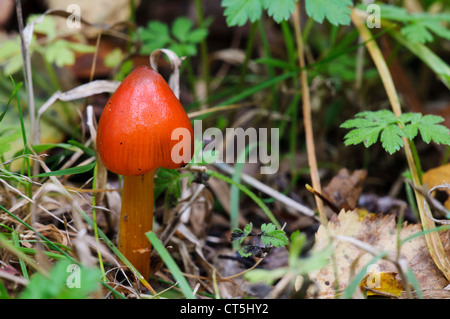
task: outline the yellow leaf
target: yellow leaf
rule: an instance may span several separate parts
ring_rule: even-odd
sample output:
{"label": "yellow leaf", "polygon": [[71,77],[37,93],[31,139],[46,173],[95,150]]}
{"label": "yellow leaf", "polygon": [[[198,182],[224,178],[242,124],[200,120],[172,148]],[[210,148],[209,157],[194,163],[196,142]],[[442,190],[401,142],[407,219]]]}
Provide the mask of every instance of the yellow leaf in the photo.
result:
{"label": "yellow leaf", "polygon": [[402,292],[404,288],[402,284],[396,277],[397,273],[393,272],[379,272],[375,266],[364,278],[360,283],[360,288],[362,292],[366,291],[368,296],[373,295],[394,295],[400,297]]}

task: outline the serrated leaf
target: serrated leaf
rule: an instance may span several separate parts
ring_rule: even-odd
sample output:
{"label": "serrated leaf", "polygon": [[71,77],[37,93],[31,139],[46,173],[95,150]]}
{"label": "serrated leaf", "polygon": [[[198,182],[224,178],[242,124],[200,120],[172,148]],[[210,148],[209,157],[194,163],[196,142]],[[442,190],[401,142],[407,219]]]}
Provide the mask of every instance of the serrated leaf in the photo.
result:
{"label": "serrated leaf", "polygon": [[403,148],[403,141],[402,137],[406,136],[405,135],[405,134],[400,127],[395,124],[391,124],[391,125],[386,126],[381,133],[380,139],[382,143],[383,148],[388,152],[392,154],[398,151],[402,146]]}
{"label": "serrated leaf", "polygon": [[48,45],[45,49],[44,54],[45,59],[50,63],[54,63],[57,67],[62,67],[66,65],[73,65],[75,61],[75,55],[73,51],[68,48],[67,41],[61,40],[56,40]]}
{"label": "serrated leaf", "polygon": [[355,115],[355,117],[365,118],[375,123],[382,124],[390,124],[395,123],[397,122],[397,118],[393,112],[388,110],[381,110],[377,111],[369,111],[361,112]]}
{"label": "serrated leaf", "polygon": [[436,143],[441,144],[450,145],[450,130],[446,127],[442,125],[434,124],[436,125],[419,125],[418,128],[420,132],[422,138],[426,143],[430,143],[431,139],[432,140]]}
{"label": "serrated leaf", "polygon": [[429,143],[433,140],[436,143],[448,145],[450,142],[450,130],[446,127],[442,125],[438,124],[444,121],[443,117],[430,114],[423,116],[419,113],[405,113],[408,114],[413,114],[411,115],[402,115],[401,120],[406,124],[404,130],[407,138],[412,139],[417,135],[419,131],[424,142]]}
{"label": "serrated leaf", "polygon": [[374,111],[376,112],[367,111],[356,114],[356,119],[345,121],[341,126],[343,128],[355,128],[345,135],[344,140],[345,145],[364,143],[367,148],[376,142],[381,131],[380,138],[383,148],[391,154],[397,151],[403,146],[403,142],[402,137],[406,136],[401,128],[396,124],[402,121],[398,119],[392,111],[386,110]]}
{"label": "serrated leaf", "polygon": [[379,126],[378,127],[374,127],[360,128],[354,129],[346,134],[344,137],[344,143],[346,146],[351,145],[356,145],[364,142],[365,147],[368,147],[372,145],[377,142],[379,134],[383,127]]}
{"label": "serrated leaf", "polygon": [[437,35],[445,39],[450,40],[450,30],[443,25],[440,21],[428,21],[426,25],[428,29],[429,29],[435,33]]}
{"label": "serrated leaf", "polygon": [[249,257],[253,254],[254,250],[255,247],[251,245],[246,245],[242,247],[240,247],[242,248],[238,251],[241,257],[245,257],[243,258]]}
{"label": "serrated leaf", "polygon": [[206,29],[198,29],[194,30],[187,35],[186,41],[190,43],[198,43],[205,39],[208,34],[208,30]]}
{"label": "serrated leaf", "polygon": [[263,8],[262,4],[260,0],[222,0],[222,7],[225,7],[224,16],[225,14],[227,25],[230,26],[243,26],[249,20],[251,22],[255,22],[260,19],[262,14]]}
{"label": "serrated leaf", "polygon": [[268,246],[272,245],[275,247],[279,247],[284,246],[288,243],[288,239],[284,231],[276,229],[275,225],[270,223],[268,224],[263,224],[261,227],[261,240],[264,244]]}
{"label": "serrated leaf", "polygon": [[193,24],[191,20],[185,17],[178,17],[174,22],[172,26],[172,33],[176,39],[182,42],[188,41],[187,40],[187,38],[189,33],[193,26]]}
{"label": "serrated leaf", "polygon": [[180,187],[181,187],[179,183],[181,178],[181,174],[176,170],[173,169],[159,168],[155,180],[154,195],[155,199],[159,197],[165,190],[172,192],[178,193],[181,191]]}
{"label": "serrated leaf", "polygon": [[244,230],[243,230],[236,228],[232,230],[231,235],[231,241],[237,241],[239,240],[241,244],[247,236],[251,233],[252,229],[252,223],[250,223],[245,226]]}
{"label": "serrated leaf", "polygon": [[417,43],[424,43],[429,42],[433,40],[433,35],[427,30],[426,26],[422,23],[413,23],[406,26],[401,29],[401,32],[409,41]]}
{"label": "serrated leaf", "polygon": [[269,16],[273,18],[275,22],[280,23],[283,21],[288,20],[291,15],[295,9],[295,3],[298,0],[279,0],[275,1],[271,0],[264,0],[263,5],[264,9],[266,9]]}
{"label": "serrated leaf", "polygon": [[152,21],[147,24],[146,28],[139,29],[139,33],[143,44],[142,53],[148,54],[152,52],[152,51],[156,49],[165,47],[171,40],[168,26],[162,22],[156,21]]}
{"label": "serrated leaf", "polygon": [[317,22],[322,23],[326,18],[331,24],[338,25],[349,25],[351,20],[350,21],[350,16],[351,12],[349,6],[352,6],[353,4],[351,0],[305,0],[306,13]]}

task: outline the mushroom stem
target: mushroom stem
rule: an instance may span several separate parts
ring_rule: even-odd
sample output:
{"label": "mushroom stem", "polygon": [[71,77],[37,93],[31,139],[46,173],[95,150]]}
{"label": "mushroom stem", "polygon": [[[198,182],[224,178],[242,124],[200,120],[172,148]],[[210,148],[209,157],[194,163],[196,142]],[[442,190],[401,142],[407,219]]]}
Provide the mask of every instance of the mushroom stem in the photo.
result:
{"label": "mushroom stem", "polygon": [[153,222],[154,170],[143,175],[133,176],[124,176],[122,195],[121,219],[119,224],[118,243],[118,248],[122,253],[146,280],[150,275],[150,267],[151,245],[145,233],[152,230]]}

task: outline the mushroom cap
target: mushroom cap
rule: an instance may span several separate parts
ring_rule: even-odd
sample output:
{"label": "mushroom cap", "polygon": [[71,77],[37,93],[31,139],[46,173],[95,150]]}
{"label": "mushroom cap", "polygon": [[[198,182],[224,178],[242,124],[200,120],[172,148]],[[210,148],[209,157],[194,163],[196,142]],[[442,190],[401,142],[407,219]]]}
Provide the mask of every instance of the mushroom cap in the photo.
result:
{"label": "mushroom cap", "polygon": [[[172,169],[182,167],[190,161],[194,148],[194,138],[192,125],[182,105],[161,75],[149,67],[145,66],[139,66],[132,71],[122,82],[110,98],[103,111],[98,124],[97,137],[97,149],[105,167],[112,172],[121,175],[142,175],[161,167]],[[173,159],[172,150],[176,144],[179,157]],[[177,131],[186,133],[180,137],[178,133],[172,139],[172,133],[177,129],[182,129]]]}

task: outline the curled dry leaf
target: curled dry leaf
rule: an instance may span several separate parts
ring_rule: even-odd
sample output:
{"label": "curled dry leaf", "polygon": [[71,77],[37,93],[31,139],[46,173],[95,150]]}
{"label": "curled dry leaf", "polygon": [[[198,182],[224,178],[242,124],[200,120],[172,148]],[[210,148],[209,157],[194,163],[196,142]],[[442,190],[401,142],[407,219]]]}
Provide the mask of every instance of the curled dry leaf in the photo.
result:
{"label": "curled dry leaf", "polygon": [[[397,253],[397,222],[394,215],[370,214],[361,219],[357,210],[347,211],[342,210],[338,215],[333,215],[328,225],[328,231],[331,236],[344,236],[354,238],[372,247],[376,250]],[[334,286],[335,278],[338,282],[338,290],[341,291],[346,288],[355,274],[368,265],[373,255],[357,247],[353,243],[335,240],[335,255],[337,274],[336,279],[332,261],[326,267],[316,272],[311,274],[311,278],[317,283],[320,298],[335,298],[335,291]],[[418,236],[404,243],[401,247],[400,256],[405,260],[415,275],[420,285],[423,290],[440,289],[449,284],[440,271],[435,265],[429,253],[423,236]],[[321,225],[316,235],[315,251],[319,251],[329,243],[327,230]],[[401,240],[421,231],[421,224],[413,224],[409,225],[403,224],[399,234]],[[386,260],[380,260],[374,265],[379,272],[400,272],[392,262]],[[450,255],[450,231],[439,233],[446,252]]]}
{"label": "curled dry leaf", "polygon": [[[450,164],[446,164],[429,170],[423,174],[423,184],[427,186],[429,190],[430,189],[438,185],[442,184],[446,182],[450,182]],[[443,203],[446,209],[450,209],[450,188],[446,191],[448,195],[448,196],[447,200]]]}

